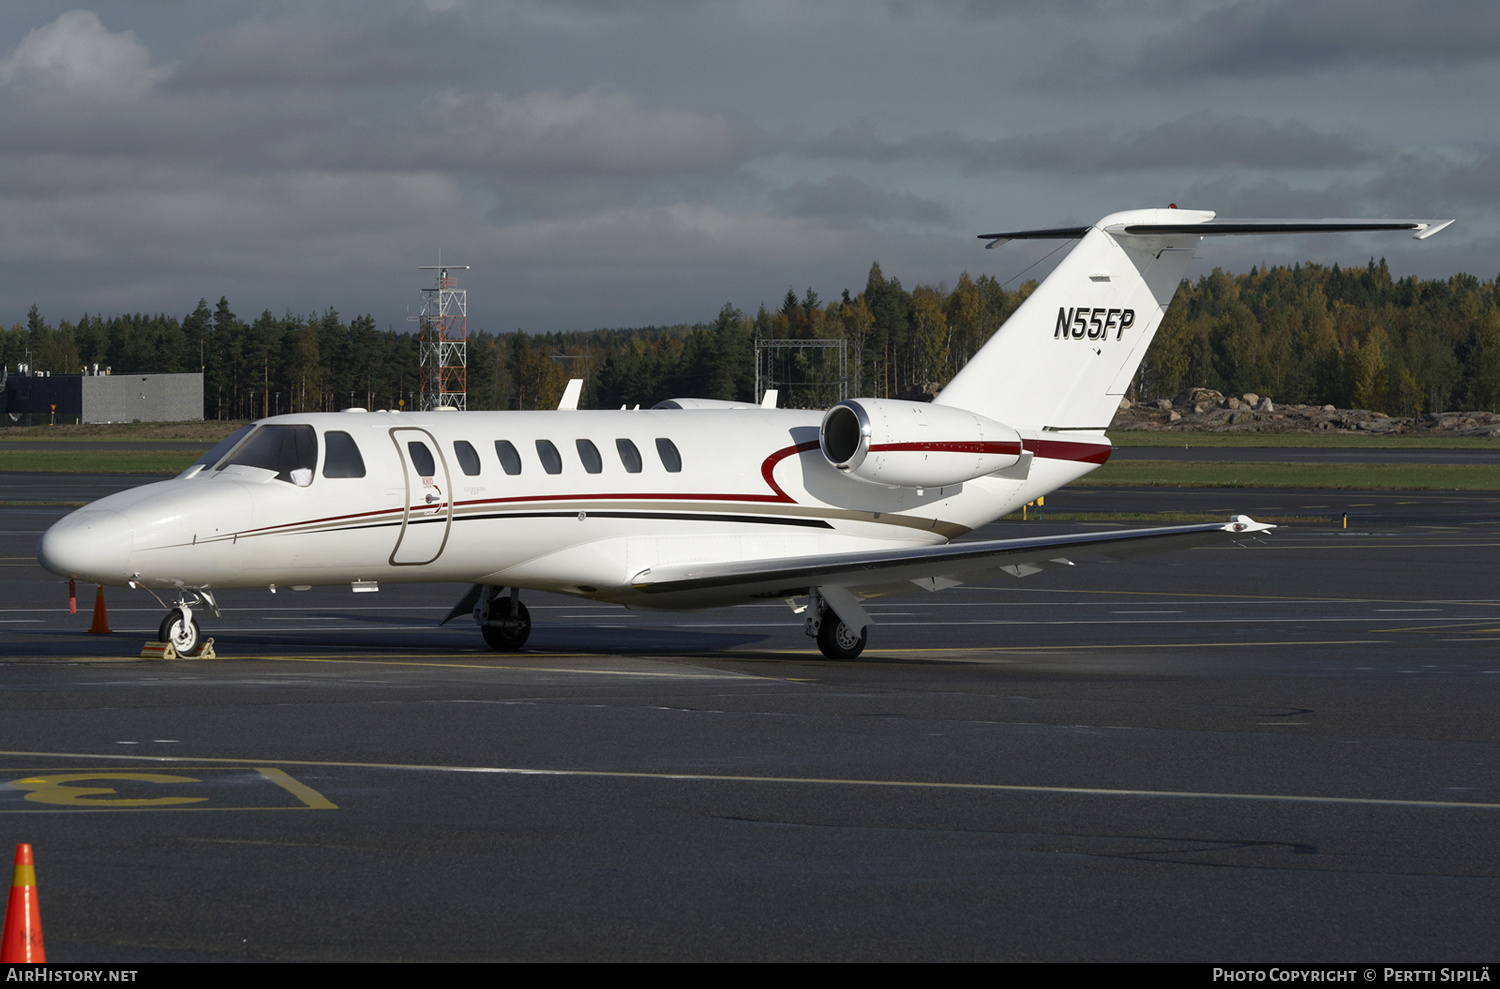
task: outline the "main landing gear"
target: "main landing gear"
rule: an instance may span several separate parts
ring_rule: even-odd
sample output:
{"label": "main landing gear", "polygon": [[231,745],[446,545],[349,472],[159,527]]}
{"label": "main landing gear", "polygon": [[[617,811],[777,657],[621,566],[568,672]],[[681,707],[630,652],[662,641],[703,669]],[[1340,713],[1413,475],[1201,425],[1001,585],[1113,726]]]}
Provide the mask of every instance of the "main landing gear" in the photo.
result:
{"label": "main landing gear", "polygon": [[816,638],[820,650],[826,658],[838,660],[847,660],[856,658],[861,654],[868,641],[868,627],[863,625],[857,629],[850,625],[835,612],[819,589],[814,588],[809,591],[809,601],[804,619],[805,634]]}
{"label": "main landing gear", "polygon": [[194,607],[206,604],[215,617],[219,617],[219,611],[211,593],[205,589],[189,594],[179,594],[177,601],[163,620],[158,631],[158,641],[171,644],[177,655],[192,655],[198,652],[203,645],[200,627],[193,614]]}
{"label": "main landing gear", "polygon": [[503,588],[496,586],[485,586],[480,594],[473,611],[473,616],[490,648],[497,651],[517,651],[525,645],[531,630],[531,621],[528,608],[520,601],[520,588],[511,588],[508,596],[499,596]]}

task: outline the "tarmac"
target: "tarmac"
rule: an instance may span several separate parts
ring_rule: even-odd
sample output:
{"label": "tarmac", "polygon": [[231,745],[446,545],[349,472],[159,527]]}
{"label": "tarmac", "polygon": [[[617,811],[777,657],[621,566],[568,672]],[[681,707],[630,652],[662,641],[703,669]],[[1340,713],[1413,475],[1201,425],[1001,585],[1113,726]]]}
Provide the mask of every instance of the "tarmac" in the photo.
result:
{"label": "tarmac", "polygon": [[106,590],[112,635],[88,635],[94,586],[79,585],[77,614],[67,612],[66,586],[34,563],[34,541],[66,509],[141,478],[0,474],[0,848],[32,842],[48,958],[57,961],[401,960],[1247,961],[1493,962],[1500,919],[1500,576],[1500,496],[1495,493],[1068,488],[1049,496],[1040,521],[996,523],[976,539],[1107,524],[1052,521],[1065,512],[1188,511],[1289,520],[1264,539],[1117,564],[1097,563],[873,602],[870,647],[854,662],[826,661],[781,601],[689,615],[641,613],[538,593],[526,597],[537,627],[522,654],[492,654],[469,622],[434,627],[465,589],[455,585],[382,585],[380,593],[222,591],[223,619],[204,619],[219,660],[163,662],[136,658],[165,612],[147,591]]}

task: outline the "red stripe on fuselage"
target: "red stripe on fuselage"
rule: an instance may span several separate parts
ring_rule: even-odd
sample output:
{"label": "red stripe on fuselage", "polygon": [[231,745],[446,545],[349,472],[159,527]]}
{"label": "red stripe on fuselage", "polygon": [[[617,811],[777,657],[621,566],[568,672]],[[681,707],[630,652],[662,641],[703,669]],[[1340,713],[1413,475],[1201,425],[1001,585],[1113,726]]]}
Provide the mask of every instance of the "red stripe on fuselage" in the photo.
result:
{"label": "red stripe on fuselage", "polygon": [[953,441],[949,442],[920,442],[879,444],[873,445],[869,448],[871,452],[940,452],[970,454],[1006,454],[1019,455],[1022,451],[1022,445],[1017,442],[998,442]]}
{"label": "red stripe on fuselage", "polygon": [[[624,501],[701,501],[708,502],[797,503],[774,480],[774,469],[780,461],[792,455],[817,448],[817,440],[779,449],[763,461],[761,472],[763,479],[774,494],[738,494],[639,492],[580,493],[520,496],[455,502],[453,508],[475,506],[539,502],[615,500]],[[320,518],[243,531],[245,535],[266,533],[289,528],[343,521],[379,515],[433,510],[433,505],[412,505],[410,509],[394,508]]]}
{"label": "red stripe on fuselage", "polygon": [[1026,440],[1026,446],[1035,456],[1047,459],[1103,464],[1109,459],[1113,448],[1109,445],[1103,444],[1048,440]]}

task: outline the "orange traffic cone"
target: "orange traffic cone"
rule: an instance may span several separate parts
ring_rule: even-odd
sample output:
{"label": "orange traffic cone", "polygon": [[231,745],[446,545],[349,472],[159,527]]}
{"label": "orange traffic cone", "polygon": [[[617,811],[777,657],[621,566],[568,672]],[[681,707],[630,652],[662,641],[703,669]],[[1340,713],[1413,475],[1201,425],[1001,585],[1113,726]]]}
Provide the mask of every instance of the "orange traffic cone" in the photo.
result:
{"label": "orange traffic cone", "polygon": [[97,591],[94,607],[92,624],[89,630],[90,634],[110,634],[111,630],[108,625],[103,588],[100,584]]}
{"label": "orange traffic cone", "polygon": [[0,935],[0,963],[42,963],[46,961],[38,905],[32,847],[28,844],[19,844],[16,849],[13,876],[2,935]]}

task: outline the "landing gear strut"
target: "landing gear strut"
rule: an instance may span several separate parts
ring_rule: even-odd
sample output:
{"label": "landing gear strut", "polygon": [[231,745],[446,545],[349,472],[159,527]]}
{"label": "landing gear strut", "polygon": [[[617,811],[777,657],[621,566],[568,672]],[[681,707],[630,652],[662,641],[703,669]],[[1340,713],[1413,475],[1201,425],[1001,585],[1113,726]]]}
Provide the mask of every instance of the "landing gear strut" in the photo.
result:
{"label": "landing gear strut", "polygon": [[511,588],[509,596],[499,597],[502,588],[497,586],[486,586],[483,590],[474,609],[473,615],[487,644],[495,651],[517,651],[525,645],[531,630],[531,621],[528,609],[520,600],[520,588]]}

